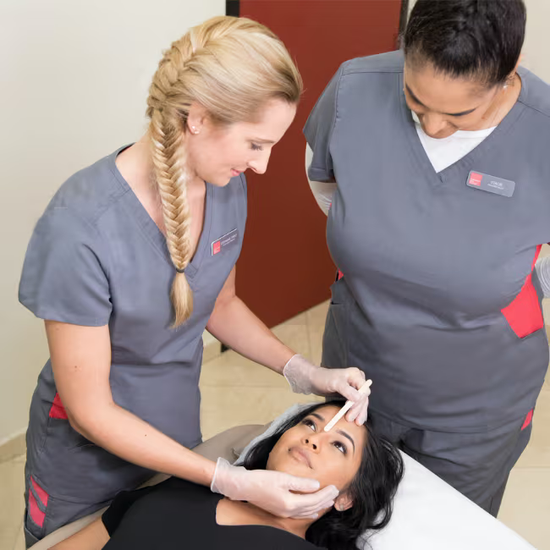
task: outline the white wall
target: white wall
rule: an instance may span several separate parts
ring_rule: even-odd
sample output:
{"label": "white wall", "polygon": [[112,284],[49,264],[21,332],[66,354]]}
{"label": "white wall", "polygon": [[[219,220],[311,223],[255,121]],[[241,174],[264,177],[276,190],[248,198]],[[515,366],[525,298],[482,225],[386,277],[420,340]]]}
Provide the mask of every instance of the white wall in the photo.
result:
{"label": "white wall", "polygon": [[0,210],[1,267],[0,276],[0,442],[26,428],[30,398],[39,372],[48,356],[42,321],[36,319],[17,302],[17,287],[24,255],[34,225],[53,193],[69,175],[123,145],[139,138],[145,126],[145,101],[150,80],[163,51],[190,27],[212,16],[225,14],[224,0],[60,0],[0,0],[0,187],[1,191]]}
{"label": "white wall", "polygon": [[524,48],[524,55],[523,64],[547,82],[550,83],[550,0],[526,0],[528,15],[526,40]]}

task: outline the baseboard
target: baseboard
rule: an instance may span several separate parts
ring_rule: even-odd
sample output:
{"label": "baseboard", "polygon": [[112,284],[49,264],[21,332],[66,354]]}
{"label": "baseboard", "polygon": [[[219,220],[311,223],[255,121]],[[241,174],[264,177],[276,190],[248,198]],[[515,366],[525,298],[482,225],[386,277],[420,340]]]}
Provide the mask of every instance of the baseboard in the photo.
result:
{"label": "baseboard", "polygon": [[25,431],[24,431],[0,442],[0,463],[6,462],[24,454],[25,454],[26,450]]}

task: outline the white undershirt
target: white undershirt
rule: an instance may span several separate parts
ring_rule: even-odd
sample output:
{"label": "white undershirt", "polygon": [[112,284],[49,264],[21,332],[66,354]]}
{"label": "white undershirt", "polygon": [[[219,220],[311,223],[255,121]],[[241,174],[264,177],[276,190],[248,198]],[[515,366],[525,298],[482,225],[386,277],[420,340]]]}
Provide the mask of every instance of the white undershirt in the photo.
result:
{"label": "white undershirt", "polygon": [[[434,169],[438,173],[449,167],[468,154],[493,132],[496,127],[477,131],[458,131],[446,138],[440,139],[433,139],[425,133],[416,114],[412,111],[412,117],[414,121],[419,138]],[[329,183],[309,180],[310,186],[317,203],[323,212],[328,215],[328,213],[337,184],[333,182]],[[306,149],[306,173],[311,163],[313,155],[311,148],[307,144]]]}

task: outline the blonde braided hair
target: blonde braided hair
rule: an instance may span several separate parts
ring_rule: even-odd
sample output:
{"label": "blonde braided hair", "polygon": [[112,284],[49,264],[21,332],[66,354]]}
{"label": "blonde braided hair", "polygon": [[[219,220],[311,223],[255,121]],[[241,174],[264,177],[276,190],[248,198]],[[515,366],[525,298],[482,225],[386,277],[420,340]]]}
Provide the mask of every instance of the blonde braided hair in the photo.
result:
{"label": "blonde braided hair", "polygon": [[258,112],[271,99],[281,99],[291,103],[298,103],[302,90],[302,82],[298,71],[284,45],[271,31],[261,24],[245,18],[215,17],[192,29],[179,40],[165,53],[154,76],[149,92],[147,114],[150,119],[149,134],[155,179],[161,200],[166,231],[167,244],[176,272],[172,286],[171,298],[174,309],[174,327],[181,325],[191,316],[193,309],[193,295],[184,272],[191,259],[192,249],[190,229],[191,219],[187,196],[187,182],[189,177],[186,160],[185,141],[190,106],[195,102],[203,106],[214,123],[223,125],[254,120]]}

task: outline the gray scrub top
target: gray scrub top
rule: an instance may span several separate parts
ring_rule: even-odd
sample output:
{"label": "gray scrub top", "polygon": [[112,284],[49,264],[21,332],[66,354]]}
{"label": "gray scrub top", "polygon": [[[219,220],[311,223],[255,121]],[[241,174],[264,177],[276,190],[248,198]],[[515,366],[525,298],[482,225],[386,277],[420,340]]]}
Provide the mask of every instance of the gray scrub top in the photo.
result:
{"label": "gray scrub top", "polygon": [[[343,276],[334,283],[324,337],[323,365],[333,367],[359,366],[373,380],[371,409],[405,425],[443,431],[481,432],[524,417],[534,406],[548,366],[548,344],[541,312],[542,292],[533,266],[541,244],[550,241],[550,87],[524,68],[519,70],[523,87],[518,102],[490,136],[469,154],[440,173],[436,173],[419,139],[403,93],[403,55],[400,51],[345,62],[319,99],[303,130],[314,155],[309,171],[310,180],[338,182],[328,219],[327,242],[332,256]],[[516,182],[512,197],[482,190],[475,180],[483,175],[485,187],[498,191],[504,180]]]}
{"label": "gray scrub top", "polygon": [[[173,318],[170,291],[175,272],[164,237],[116,167],[115,158],[122,148],[75,174],[59,189],[36,226],[27,251],[20,286],[20,302],[40,318],[85,326],[109,326],[112,348],[110,383],[114,401],[186,447],[192,448],[201,442],[199,416],[200,394],[198,385],[203,352],[202,335],[218,296],[240,253],[247,214],[246,181],[242,173],[223,188],[206,183],[205,217],[203,229],[193,260],[184,271],[195,296],[193,315],[178,329],[169,328]],[[151,474],[112,455],[84,438],[71,428],[56,391],[51,365],[49,360],[40,374],[32,402],[28,435],[27,475],[32,475],[49,494],[77,502],[99,502],[108,500],[121,490],[135,487]]]}

